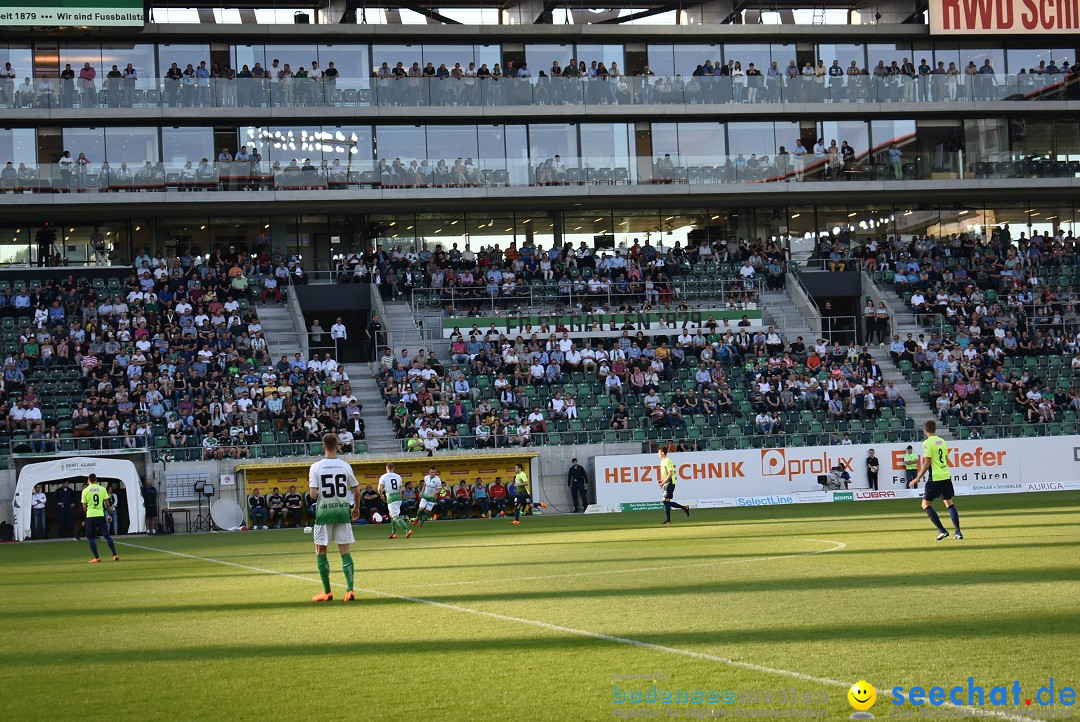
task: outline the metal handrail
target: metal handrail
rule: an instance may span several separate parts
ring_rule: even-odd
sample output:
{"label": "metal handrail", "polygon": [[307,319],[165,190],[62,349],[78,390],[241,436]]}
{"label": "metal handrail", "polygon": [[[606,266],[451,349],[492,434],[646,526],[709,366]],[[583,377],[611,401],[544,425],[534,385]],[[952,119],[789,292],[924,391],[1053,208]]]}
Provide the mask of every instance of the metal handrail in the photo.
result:
{"label": "metal handrail", "polygon": [[[458,287],[413,287],[411,297],[411,304],[414,309],[420,308],[422,303],[431,308],[442,307],[447,301],[454,312],[461,306],[483,306],[490,309],[493,315],[512,314],[515,306],[527,305],[530,310],[543,306],[552,306],[559,302],[569,306],[583,302],[600,303],[613,310],[625,300],[637,305],[644,299],[658,304],[662,297],[659,291],[621,294],[610,289],[604,293],[574,292],[572,288],[567,295],[558,294],[558,282],[530,282],[527,295],[513,296],[498,296],[490,294],[479,287],[473,288],[466,297]],[[765,281],[759,276],[752,279],[718,279],[707,284],[720,284],[720,294],[713,293],[703,280],[680,279],[666,282],[673,300],[680,302],[691,302],[696,299],[719,299],[719,303],[737,308],[752,308],[748,304],[759,305]],[[473,296],[474,291],[484,292],[482,297]]]}

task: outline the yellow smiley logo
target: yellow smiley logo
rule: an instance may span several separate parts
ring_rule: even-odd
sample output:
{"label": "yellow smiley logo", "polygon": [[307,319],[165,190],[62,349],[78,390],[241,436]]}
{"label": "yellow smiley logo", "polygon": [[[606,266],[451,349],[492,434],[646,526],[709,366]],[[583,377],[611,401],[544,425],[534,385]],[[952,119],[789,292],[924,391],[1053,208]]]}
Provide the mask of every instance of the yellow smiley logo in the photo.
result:
{"label": "yellow smiley logo", "polygon": [[852,707],[859,711],[865,711],[870,709],[876,702],[876,690],[872,685],[864,680],[861,680],[851,686],[848,692],[848,700]]}

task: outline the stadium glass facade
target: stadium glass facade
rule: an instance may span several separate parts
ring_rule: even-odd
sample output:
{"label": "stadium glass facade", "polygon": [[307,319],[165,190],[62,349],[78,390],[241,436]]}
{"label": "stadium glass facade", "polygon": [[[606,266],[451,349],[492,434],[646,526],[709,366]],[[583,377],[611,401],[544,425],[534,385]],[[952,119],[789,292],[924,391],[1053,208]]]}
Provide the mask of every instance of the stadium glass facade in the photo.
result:
{"label": "stadium glass facade", "polygon": [[47,221],[63,226],[64,257],[72,264],[91,261],[90,236],[100,230],[118,263],[129,263],[139,250],[181,247],[204,253],[232,245],[300,255],[309,271],[327,271],[351,244],[498,246],[530,240],[543,245],[648,238],[667,244],[700,233],[776,239],[795,249],[844,232],[852,239],[890,233],[949,233],[1008,223],[1015,229],[1072,233],[1080,217],[1080,102],[1077,35],[933,36],[925,24],[865,25],[573,26],[572,33],[554,26],[274,26],[150,25],[89,36],[17,29],[0,46],[0,265],[37,262],[36,231]]}

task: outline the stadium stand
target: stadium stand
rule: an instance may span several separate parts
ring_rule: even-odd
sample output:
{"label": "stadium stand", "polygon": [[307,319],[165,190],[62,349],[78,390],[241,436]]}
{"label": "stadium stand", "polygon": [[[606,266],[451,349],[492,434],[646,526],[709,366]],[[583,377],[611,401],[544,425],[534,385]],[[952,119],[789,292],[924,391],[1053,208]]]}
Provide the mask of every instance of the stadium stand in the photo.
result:
{"label": "stadium stand", "polygon": [[1076,319],[1076,240],[1065,233],[1014,237],[1007,223],[986,237],[959,233],[948,238],[916,237],[902,240],[894,238],[858,252],[873,268],[874,281],[895,293],[924,330],[891,337],[890,356],[931,408],[959,439],[1075,434],[1080,403],[1080,328]]}
{"label": "stadium stand", "polygon": [[[678,440],[693,448],[720,450],[770,446],[911,440],[915,433],[900,396],[883,383],[875,361],[865,350],[799,337],[785,343],[777,330],[742,312],[757,308],[764,277],[772,288],[783,286],[787,261],[776,246],[702,239],[683,249],[677,246],[662,254],[636,243],[626,253],[594,254],[593,249],[554,249],[545,258],[549,266],[540,271],[536,249],[468,253],[435,251],[422,258],[403,253],[382,254],[371,261],[345,258],[344,277],[372,277],[389,297],[404,293],[406,278],[419,303],[441,308],[451,328],[449,357],[443,361],[385,350],[378,370],[387,412],[406,451],[639,441],[645,448]],[[521,309],[523,300],[532,312],[513,334],[469,322],[485,309]],[[689,314],[691,301],[698,308],[699,320],[645,330],[635,314],[652,308]],[[662,279],[650,288],[647,279]]]}
{"label": "stadium stand", "polygon": [[138,273],[118,277],[113,269],[70,269],[66,276],[51,274],[48,279],[0,280],[0,314],[4,346],[3,387],[0,402],[0,464],[8,464],[10,452],[44,452],[134,448],[150,448],[158,459],[185,460],[319,454],[317,441],[325,430],[349,431],[354,452],[366,451],[363,417],[343,367],[329,356],[272,360],[254,301],[266,296],[264,283],[281,270],[287,283],[292,274],[283,259],[272,259],[263,251],[244,258],[233,250],[199,258],[182,251],[169,256],[141,254],[136,260]]}

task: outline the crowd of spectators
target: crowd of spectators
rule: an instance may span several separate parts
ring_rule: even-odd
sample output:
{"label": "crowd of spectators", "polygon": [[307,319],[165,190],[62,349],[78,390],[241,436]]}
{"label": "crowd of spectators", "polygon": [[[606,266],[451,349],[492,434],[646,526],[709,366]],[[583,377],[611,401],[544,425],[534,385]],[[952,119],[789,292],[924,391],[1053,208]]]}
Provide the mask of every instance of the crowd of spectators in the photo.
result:
{"label": "crowd of spectators", "polygon": [[[690,418],[699,415],[716,422],[730,414],[762,434],[780,433],[804,410],[835,422],[878,419],[879,409],[903,407],[904,401],[895,385],[883,381],[880,368],[865,348],[830,344],[820,338],[808,346],[801,337],[786,344],[775,328],[756,326],[746,317],[737,322],[711,320],[649,337],[629,321],[610,338],[582,338],[559,326],[510,336],[492,329],[457,330],[451,341],[448,361],[442,364],[429,354],[385,349],[378,363],[387,415],[408,450],[433,452],[444,448],[524,446],[543,442],[554,424],[594,418],[595,401],[602,396],[610,413],[603,428],[613,430],[674,427],[684,431]],[[346,258],[344,272],[357,279],[423,268],[426,279],[455,273],[503,270],[508,263],[506,253],[465,254],[424,248],[417,254],[396,250],[374,258]],[[737,263],[748,270],[743,278],[785,269],[780,249],[763,244],[698,242],[672,257],[693,267],[704,259]],[[557,258],[591,266],[603,257],[585,247],[558,249]],[[636,243],[626,255],[638,262],[664,258],[652,245]],[[586,292],[576,309],[595,314],[605,306]],[[510,267],[515,279],[527,283],[550,277]],[[647,299],[640,291],[635,299],[625,299],[625,309],[640,310]],[[509,247],[509,265],[521,259],[521,251]]]}
{"label": "crowd of spectators", "polygon": [[[77,70],[67,63],[56,79],[44,72],[36,81],[27,76],[16,86],[17,69],[7,62],[0,71],[0,103],[3,107],[124,108],[147,104],[189,108],[316,107],[361,101],[358,91],[375,87],[378,105],[417,106],[431,105],[468,106],[651,103],[855,103],[860,100],[899,101],[989,100],[998,98],[997,86],[1007,86],[1010,94],[1031,95],[1050,87],[1067,92],[1077,69],[1067,60],[1042,60],[1037,67],[1014,69],[1013,78],[1004,79],[986,57],[981,65],[939,61],[911,58],[880,60],[871,68],[862,67],[858,59],[842,65],[840,60],[797,63],[793,58],[783,67],[775,60],[767,65],[734,59],[706,59],[687,76],[659,77],[647,66],[625,74],[616,62],[568,60],[537,71],[524,62],[487,63],[380,63],[368,80],[348,80],[349,99],[337,89],[341,74],[333,62],[290,65],[275,57],[268,68],[259,63],[233,68],[228,64],[171,64],[151,89],[133,64],[113,65],[98,78],[98,70],[88,62]],[[498,80],[528,81],[499,84]]]}
{"label": "crowd of spectators", "polygon": [[927,332],[892,337],[889,351],[900,367],[932,380],[923,384],[923,393],[942,421],[966,428],[967,435],[981,438],[987,426],[1015,420],[1002,414],[1010,409],[1028,424],[1061,422],[1066,411],[1080,411],[1080,401],[1069,377],[1080,372],[1080,329],[1076,321],[1077,298],[1072,271],[1080,259],[1076,238],[1064,231],[1014,235],[1007,223],[984,233],[961,233],[939,238],[931,236],[887,237],[861,245],[852,255],[902,296]]}
{"label": "crowd of spectators", "polygon": [[[0,295],[0,314],[4,319],[5,357],[1,378],[0,420],[9,436],[33,452],[56,450],[59,445],[85,443],[90,449],[129,448],[192,449],[187,455],[211,459],[248,457],[252,446],[280,439],[305,444],[332,429],[346,440],[364,438],[364,421],[345,369],[329,353],[307,360],[298,356],[273,363],[257,312],[250,304],[254,285],[262,286],[264,298],[278,271],[290,274],[283,258],[274,258],[262,247],[249,254],[232,247],[204,256],[185,248],[166,255],[140,252],[133,263],[138,271],[124,282],[96,283],[88,276],[46,280],[41,286],[8,289]],[[77,393],[56,396],[60,384],[70,381]]]}
{"label": "crowd of spectators", "polygon": [[681,286],[674,279],[708,267],[715,274],[727,269],[733,281],[723,289],[727,306],[740,309],[756,299],[759,283],[772,290],[782,290],[787,269],[786,257],[776,242],[694,239],[684,246],[678,241],[664,250],[647,240],[634,239],[629,247],[604,251],[581,242],[576,249],[570,243],[545,249],[527,240],[520,246],[512,241],[505,250],[495,246],[475,251],[452,242],[450,249],[422,244],[419,250],[401,247],[383,248],[372,254],[348,253],[340,260],[338,281],[376,283],[384,299],[408,298],[419,287],[445,302],[444,316],[478,315],[495,307],[511,310],[530,297],[530,286],[549,289],[552,303],[572,306],[584,313],[639,311],[687,300],[679,298]]}
{"label": "crowd of spectators", "polygon": [[[915,102],[998,99],[997,86],[1006,86],[1010,95],[1029,95],[1050,87],[1066,91],[1077,70],[1067,59],[1042,61],[1035,67],[1014,69],[1012,79],[1001,76],[989,59],[959,67],[956,62],[903,59],[880,60],[871,68],[862,67],[859,61],[788,61],[786,67],[775,61],[760,65],[750,61],[705,59],[687,76],[659,77],[646,65],[631,73],[624,73],[615,61],[569,59],[564,65],[554,60],[549,68],[535,70],[525,61],[508,60],[506,65],[481,63],[383,62],[371,72],[371,79],[348,79],[349,99],[337,88],[342,76],[333,62],[291,65],[275,58],[268,68],[258,62],[235,69],[227,63],[171,63],[151,90],[134,64],[113,65],[98,78],[98,70],[87,61],[77,70],[67,63],[57,77],[42,73],[36,80],[28,76],[16,87],[17,71],[8,61],[0,71],[0,106],[16,108],[37,107],[128,108],[146,103],[169,107],[313,107],[362,102],[357,91],[374,89],[378,105],[448,105],[674,103],[841,102]],[[525,81],[499,84],[500,79]]]}

